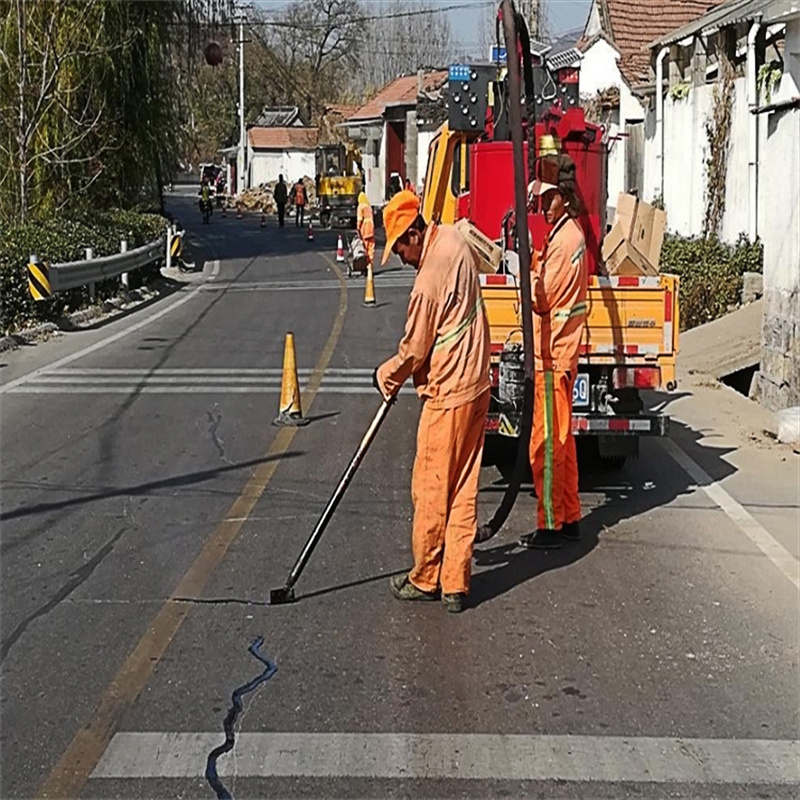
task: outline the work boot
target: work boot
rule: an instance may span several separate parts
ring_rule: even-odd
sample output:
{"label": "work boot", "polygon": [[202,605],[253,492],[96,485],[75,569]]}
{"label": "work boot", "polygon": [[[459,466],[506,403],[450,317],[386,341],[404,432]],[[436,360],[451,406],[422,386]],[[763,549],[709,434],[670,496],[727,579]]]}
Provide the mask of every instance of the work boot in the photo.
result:
{"label": "work boot", "polygon": [[570,523],[565,523],[562,527],[560,534],[564,539],[573,542],[578,542],[580,539],[580,525],[578,520]]}
{"label": "work boot", "polygon": [[390,577],[390,589],[395,598],[406,601],[432,601],[438,599],[438,592],[426,592],[417,588],[409,579],[408,572],[404,574]]}
{"label": "work boot", "polygon": [[464,593],[453,593],[451,594],[442,594],[442,604],[445,610],[450,613],[461,613],[465,608],[467,595]]}
{"label": "work boot", "polygon": [[533,533],[527,534],[520,537],[519,544],[524,547],[531,549],[550,550],[560,549],[563,545],[563,539],[561,535],[558,531],[551,529],[539,529]]}

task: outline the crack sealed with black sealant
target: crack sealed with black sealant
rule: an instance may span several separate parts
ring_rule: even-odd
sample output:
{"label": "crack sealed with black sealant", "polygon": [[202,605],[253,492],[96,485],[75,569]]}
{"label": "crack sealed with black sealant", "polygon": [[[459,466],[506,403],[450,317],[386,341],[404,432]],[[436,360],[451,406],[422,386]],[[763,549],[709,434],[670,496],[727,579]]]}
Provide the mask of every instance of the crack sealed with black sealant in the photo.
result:
{"label": "crack sealed with black sealant", "polygon": [[223,723],[225,735],[225,742],[212,750],[208,755],[205,773],[206,780],[215,792],[218,800],[233,800],[232,795],[218,777],[216,760],[222,755],[232,750],[235,744],[235,738],[234,725],[243,707],[241,697],[250,692],[272,677],[277,670],[277,666],[266,657],[261,654],[260,649],[263,643],[263,637],[259,636],[253,640],[247,651],[265,665],[264,671],[254,679],[234,690],[231,697],[231,704]]}

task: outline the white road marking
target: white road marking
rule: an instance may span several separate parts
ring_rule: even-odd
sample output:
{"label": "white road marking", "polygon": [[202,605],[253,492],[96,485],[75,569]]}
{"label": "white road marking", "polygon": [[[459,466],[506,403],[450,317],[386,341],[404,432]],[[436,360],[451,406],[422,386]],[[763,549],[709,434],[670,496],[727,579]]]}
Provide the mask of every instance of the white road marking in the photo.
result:
{"label": "white road marking", "polygon": [[[800,742],[794,741],[478,734],[311,733],[239,733],[236,740],[235,757],[220,758],[217,769],[222,776],[273,778],[277,777],[493,780],[542,781],[546,780],[624,782],[724,784],[794,784],[800,782]],[[202,778],[208,753],[222,741],[222,733],[116,733],[91,778],[126,779]]]}
{"label": "white road marking", "polygon": [[696,462],[670,438],[664,438],[659,440],[662,447],[708,496],[772,562],[793,584],[795,588],[800,589],[800,562],[760,523]]}
{"label": "white road marking", "polygon": [[[130,335],[151,324],[194,298],[202,288],[203,284],[199,284],[184,296],[179,298],[154,314],[112,335],[43,367],[0,386],[0,395],[16,389],[44,374],[58,369],[101,349]],[[213,262],[212,271],[212,278],[219,272],[219,260]]]}

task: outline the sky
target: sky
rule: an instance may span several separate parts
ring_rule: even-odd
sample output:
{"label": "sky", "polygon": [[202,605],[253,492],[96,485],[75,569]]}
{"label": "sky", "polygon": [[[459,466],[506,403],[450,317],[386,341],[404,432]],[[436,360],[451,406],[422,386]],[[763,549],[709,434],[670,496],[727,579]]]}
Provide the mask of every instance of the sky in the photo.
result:
{"label": "sky", "polygon": [[[493,18],[499,5],[499,0],[429,0],[435,6],[460,6],[447,12],[449,17],[453,34],[464,51],[477,56],[481,26]],[[551,33],[555,35],[583,27],[592,0],[540,0],[544,9],[544,16]],[[267,11],[276,10],[287,5],[286,0],[255,0],[256,4]],[[376,13],[387,0],[360,0],[370,13]]]}

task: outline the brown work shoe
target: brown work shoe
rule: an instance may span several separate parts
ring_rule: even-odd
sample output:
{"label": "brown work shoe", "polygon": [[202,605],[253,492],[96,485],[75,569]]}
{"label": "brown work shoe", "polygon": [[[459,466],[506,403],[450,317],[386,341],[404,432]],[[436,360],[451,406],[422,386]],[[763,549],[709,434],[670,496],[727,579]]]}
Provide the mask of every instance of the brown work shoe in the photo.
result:
{"label": "brown work shoe", "polygon": [[520,537],[519,544],[530,549],[553,550],[562,548],[563,542],[563,538],[559,532],[555,530],[542,528],[535,531],[534,533],[526,534]]}
{"label": "brown work shoe", "polygon": [[408,601],[433,601],[438,599],[439,594],[437,591],[431,592],[427,592],[419,589],[409,580],[408,573],[401,574],[390,577],[390,590],[396,599]]}

